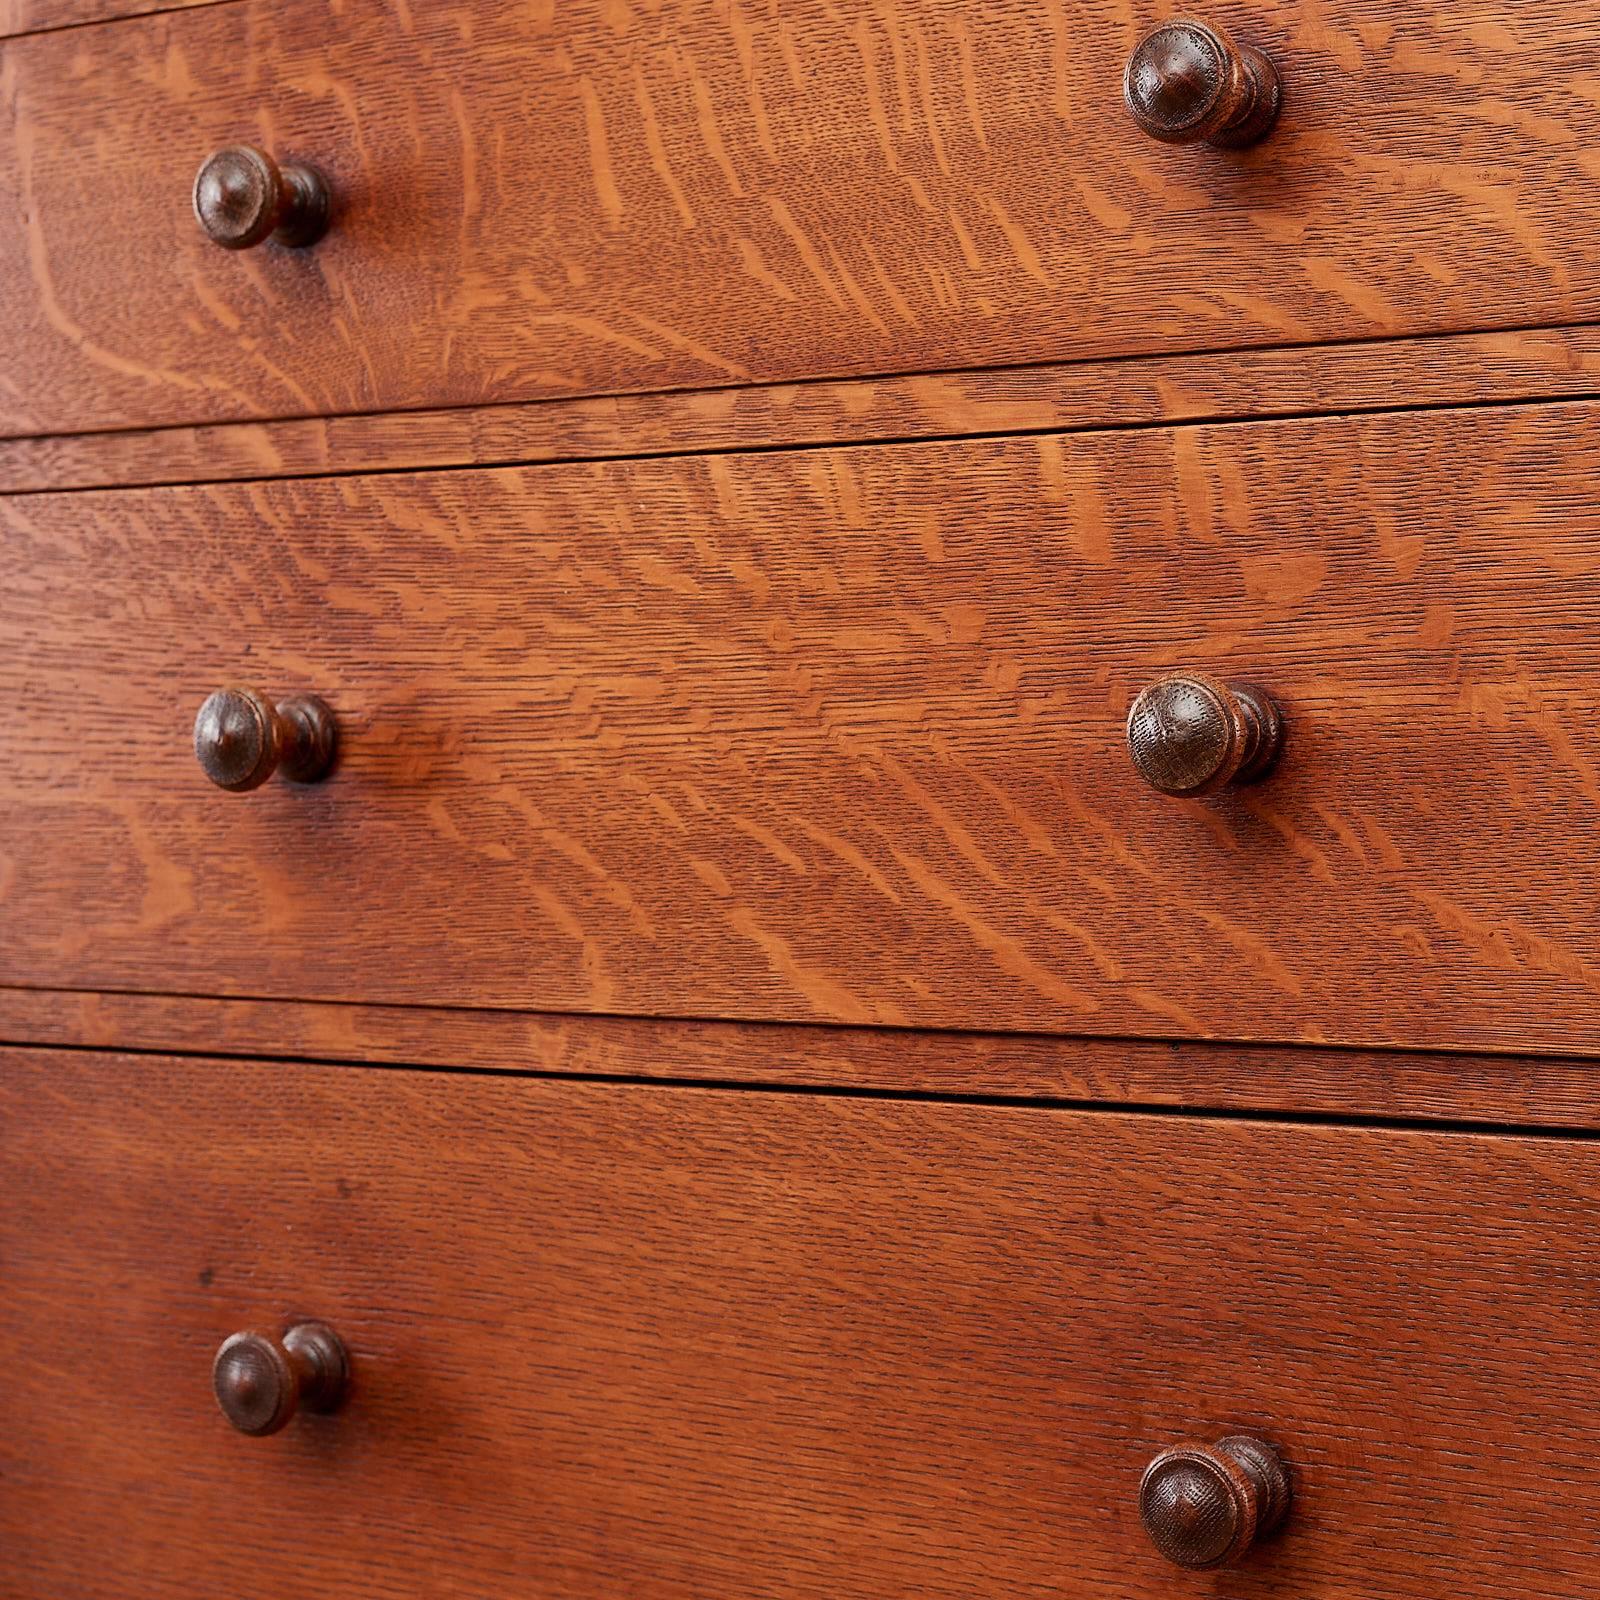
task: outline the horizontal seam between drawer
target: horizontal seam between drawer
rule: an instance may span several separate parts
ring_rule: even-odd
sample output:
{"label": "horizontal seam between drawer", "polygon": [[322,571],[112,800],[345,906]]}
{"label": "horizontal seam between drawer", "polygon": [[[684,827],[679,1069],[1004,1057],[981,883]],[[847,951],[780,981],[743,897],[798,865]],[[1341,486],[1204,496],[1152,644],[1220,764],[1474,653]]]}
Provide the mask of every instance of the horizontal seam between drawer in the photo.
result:
{"label": "horizontal seam between drawer", "polygon": [[1593,1054],[1519,1048],[1489,1049],[1391,1043],[1355,1044],[1309,1040],[1268,1040],[1211,1036],[1191,1038],[1160,1034],[1058,1032],[951,1025],[925,1025],[684,1013],[581,1011],[559,1008],[422,1001],[395,1001],[198,991],[0,982],[0,994],[8,993],[286,1007],[378,1012],[401,1018],[443,1014],[464,1019],[481,1018],[522,1019],[583,1024],[617,1024],[668,1029],[706,1027],[746,1030],[796,1030],[818,1034],[892,1038],[914,1037],[1058,1046],[1135,1046],[1218,1054],[1226,1052],[1289,1052],[1310,1058],[1402,1056],[1414,1061],[1454,1062],[1487,1066],[1530,1062],[1591,1068],[1600,1080],[1600,1058]]}
{"label": "horizontal seam between drawer", "polygon": [[1174,432],[1205,428],[1262,428],[1321,420],[1336,421],[1378,417],[1587,406],[1600,401],[1599,387],[1591,391],[1414,403],[1392,403],[1264,413],[1234,413],[1111,424],[1060,425],[961,432],[859,436],[794,443],[716,445],[686,448],[467,461],[409,466],[326,468],[249,476],[206,477],[197,475],[171,479],[126,481],[69,487],[28,488],[0,491],[0,499],[122,493],[215,486],[246,487],[277,482],[310,482],[521,471],[654,460],[688,460],[849,450],[882,450],[1043,438]]}
{"label": "horizontal seam between drawer", "polygon": [[123,12],[105,16],[86,18],[71,22],[30,27],[7,33],[0,33],[0,42],[11,39],[31,38],[123,23],[135,23],[158,17],[216,8],[220,5],[238,3],[238,0],[200,0],[199,4],[161,6],[137,12]]}
{"label": "horizontal seam between drawer", "polygon": [[1165,1121],[1306,1126],[1463,1137],[1600,1142],[1600,1129],[1581,1126],[1533,1125],[1463,1119],[1177,1106],[1141,1101],[1088,1100],[1038,1095],[1012,1095],[806,1084],[772,1081],[621,1074],[590,1074],[574,1071],[351,1061],[313,1055],[265,1054],[242,1051],[39,1043],[0,1035],[0,1050],[187,1062],[248,1063],[361,1073],[399,1073],[562,1084],[604,1091],[646,1088],[672,1092],[762,1095],[775,1098],[959,1106],[1000,1111],[1058,1112],[1084,1116],[1131,1116]]}
{"label": "horizontal seam between drawer", "polygon": [[[1577,332],[1600,327],[1600,317],[1566,322],[1535,322],[1436,328],[1394,333],[1260,343],[1247,342],[1002,363],[876,370],[864,373],[841,371],[751,381],[524,396],[520,398],[325,412],[301,412],[45,432],[0,434],[0,446],[94,439],[398,417],[423,418],[431,416],[618,401],[640,401],[705,394],[723,396],[766,391],[990,376],[1044,371],[1055,367],[1067,372],[1087,368],[1118,369],[1180,361],[1419,346],[1516,334]],[[233,4],[239,0],[210,0],[211,5]],[[106,20],[139,21],[136,17]]]}

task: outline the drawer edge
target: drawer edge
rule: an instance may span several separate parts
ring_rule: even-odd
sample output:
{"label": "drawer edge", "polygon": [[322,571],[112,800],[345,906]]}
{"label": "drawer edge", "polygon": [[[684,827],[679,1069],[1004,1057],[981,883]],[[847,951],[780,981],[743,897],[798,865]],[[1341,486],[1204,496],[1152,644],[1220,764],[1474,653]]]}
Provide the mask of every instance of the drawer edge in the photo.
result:
{"label": "drawer edge", "polygon": [[571,1078],[924,1095],[1125,1107],[1582,1130],[1600,1128],[1600,1074],[1594,1062],[1578,1058],[1149,1040],[702,1020],[671,1020],[554,1013],[0,987],[0,1045],[291,1059],[357,1066],[402,1066]]}
{"label": "drawer edge", "polygon": [[1600,325],[1585,324],[1346,343],[1122,358],[1034,366],[615,395],[480,406],[0,439],[0,495],[101,488],[147,487],[429,469],[507,466],[794,447],[816,447],[1389,411],[1581,398],[1600,394]]}

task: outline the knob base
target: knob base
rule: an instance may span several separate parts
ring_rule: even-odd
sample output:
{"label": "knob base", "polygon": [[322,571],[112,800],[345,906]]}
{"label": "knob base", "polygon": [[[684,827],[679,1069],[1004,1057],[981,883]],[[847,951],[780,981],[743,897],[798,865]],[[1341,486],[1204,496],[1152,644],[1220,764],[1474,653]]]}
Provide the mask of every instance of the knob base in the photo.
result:
{"label": "knob base", "polygon": [[1258,686],[1246,683],[1232,683],[1230,687],[1238,703],[1244,726],[1244,746],[1238,769],[1232,781],[1239,783],[1249,783],[1264,777],[1276,762],[1283,744],[1283,719],[1280,709],[1270,695]]}
{"label": "knob base", "polygon": [[315,783],[326,777],[332,769],[337,753],[337,722],[329,706],[316,695],[295,695],[279,702],[276,707],[283,738],[280,759],[281,770],[287,778],[300,783]]}
{"label": "knob base", "polygon": [[270,236],[272,242],[291,248],[306,248],[318,242],[327,232],[331,216],[331,192],[328,183],[316,169],[302,164],[286,164],[281,169],[287,201],[281,221]]}
{"label": "knob base", "polygon": [[344,1344],[330,1327],[320,1322],[303,1322],[290,1328],[283,1338],[284,1348],[300,1368],[300,1401],[307,1409],[321,1413],[333,1412],[343,1403],[349,1381],[349,1358]]}
{"label": "knob base", "polygon": [[1240,149],[1256,144],[1270,132],[1278,120],[1282,109],[1283,94],[1280,74],[1269,58],[1256,48],[1236,43],[1241,81],[1242,109],[1237,119],[1207,137],[1206,142],[1217,148]]}
{"label": "knob base", "polygon": [[1288,1471],[1278,1452],[1263,1441],[1247,1435],[1227,1437],[1214,1447],[1237,1461],[1254,1480],[1259,1497],[1256,1515],[1256,1539],[1266,1538],[1282,1526],[1288,1514],[1292,1493]]}

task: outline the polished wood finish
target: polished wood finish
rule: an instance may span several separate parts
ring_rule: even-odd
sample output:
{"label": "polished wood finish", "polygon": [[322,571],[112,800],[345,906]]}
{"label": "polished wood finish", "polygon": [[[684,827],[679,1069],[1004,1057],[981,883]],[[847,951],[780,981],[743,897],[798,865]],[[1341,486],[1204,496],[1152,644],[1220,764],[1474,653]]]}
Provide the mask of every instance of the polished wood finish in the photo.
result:
{"label": "polished wood finish", "polygon": [[[1590,1346],[1600,1306],[1600,1253],[1591,1224],[1600,1155],[1593,1143],[797,1096],[535,1083],[470,1076],[21,1052],[0,1058],[0,1250],[8,1277],[0,1324],[9,1408],[0,1440],[0,1528],[10,1600],[192,1600],[193,1595],[414,1594],[425,1571],[482,1600],[701,1599],[1060,1593],[1166,1600],[1185,1589],[1141,1529],[1136,1492],[1146,1463],[1172,1440],[1250,1433],[1281,1449],[1297,1480],[1292,1523],[1226,1580],[1237,1600],[1435,1600],[1505,1600],[1505,1573],[1540,1600],[1581,1594],[1593,1571],[1592,1464],[1600,1443]],[[356,1398],[336,1419],[305,1417],[266,1449],[237,1439],[205,1390],[210,1354],[229,1327],[312,1310],[330,1320],[351,1349]]]}
{"label": "polished wood finish", "polygon": [[[1585,510],[1600,460],[1594,407],[1557,406],[1004,441],[0,501],[0,685],[29,716],[0,725],[0,836],[9,842],[1,908],[12,982],[318,999],[1591,1053],[1600,943],[1574,881],[1590,872],[1593,778],[1583,745],[1596,714],[1600,659],[1581,580],[1594,561]],[[1150,794],[1126,759],[1121,728],[1130,697],[1166,667],[1197,658],[1223,678],[1269,683],[1294,729],[1270,783],[1195,807]],[[324,686],[349,733],[338,782],[290,794],[274,786],[221,824],[180,735],[194,698],[235,664],[248,636],[260,680]],[[191,556],[196,544],[250,550],[227,585]],[[172,729],[129,770],[126,728]],[[1173,952],[1205,950],[1205,984]]]}
{"label": "polished wood finish", "polygon": [[1165,144],[1206,143],[1220,149],[1242,149],[1259,142],[1277,124],[1283,97],[1280,77],[1272,62],[1258,49],[1237,43],[1224,27],[1181,17],[1161,24],[1143,37],[1130,56],[1124,79],[1124,99],[1129,113],[1145,134]]}
{"label": "polished wood finish", "polygon": [[1213,1446],[1181,1445],[1162,1451],[1144,1472],[1139,1491],[1140,1518],[1152,1543],[1170,1562],[1189,1570],[1208,1571],[1237,1565],[1260,1540],[1277,1531],[1288,1513],[1292,1498],[1292,1483],[1283,1461],[1270,1444],[1246,1435],[1225,1438]]}
{"label": "polished wood finish", "polygon": [[347,1395],[350,1362],[342,1341],[332,1329],[319,1322],[295,1322],[281,1334],[252,1329],[229,1336],[218,1350],[212,1366],[212,1389],[224,1416],[238,1432],[255,1437],[275,1434],[287,1426],[300,1409],[326,1413],[339,1409]]}
{"label": "polished wood finish", "polygon": [[790,444],[868,443],[965,435],[1090,430],[1129,424],[1258,418],[1596,395],[1600,390],[1600,328],[1568,328],[1351,345],[1039,366],[1019,369],[527,403],[436,411],[0,440],[0,493],[319,475],[323,473],[671,454]]}
{"label": "polished wood finish", "polygon": [[337,755],[337,722],[330,707],[316,695],[295,695],[275,704],[253,689],[227,688],[214,691],[202,704],[194,720],[193,739],[196,758],[209,780],[228,792],[246,792],[258,788],[280,769],[288,779],[300,783],[318,783],[330,773]]}
{"label": "polished wood finish", "polygon": [[1173,1109],[1245,1110],[1459,1124],[1517,1124],[1559,1130],[1600,1130],[1600,1078],[1590,1060],[1504,1055],[1468,1055],[1105,1039],[695,1022],[661,1023],[625,1017],[583,1017],[436,1007],[339,1004],[0,988],[0,1043],[136,1049],[206,1055],[276,1055],[350,1064],[464,1068],[550,1077],[630,1078],[743,1086],[787,1085]]}
{"label": "polished wood finish", "polygon": [[229,145],[206,159],[193,182],[193,202],[196,219],[211,242],[231,251],[250,249],[269,241],[291,248],[309,247],[327,232],[332,204],[327,182],[314,168],[292,163],[280,167],[269,153],[255,145]]}
{"label": "polished wood finish", "polygon": [[1272,696],[1255,684],[1225,683],[1202,672],[1189,672],[1167,675],[1140,692],[1130,708],[1125,729],[1129,753],[1141,777],[1160,793],[1179,798],[1196,798],[1214,794],[1232,785],[1254,783],[1269,771],[1281,752],[1284,720]]}
{"label": "polished wood finish", "polygon": [[1591,611],[1600,382],[1597,19],[1570,0],[1229,0],[1197,22],[1124,1],[582,1],[0,0],[0,547],[0,1492],[6,1600],[277,1600],[287,1593],[561,1600],[969,1600],[977,1594],[1312,1600],[1574,1600],[1593,1584],[1600,930],[1581,892],[1598,867],[1600,656]]}
{"label": "polished wood finish", "polygon": [[[1600,18],[1568,0],[1522,0],[1509,28],[1503,0],[1329,0],[1308,23],[1299,0],[1255,0],[1206,12],[1279,60],[1294,112],[1259,149],[1224,158],[1158,146],[1129,122],[1118,101],[1126,59],[1153,17],[1133,0],[1006,0],[977,19],[962,0],[889,8],[878,0],[791,0],[770,13],[701,0],[628,10],[586,0],[531,12],[523,0],[349,0],[331,29],[321,0],[246,0],[14,41],[4,53],[0,209],[28,221],[1,233],[0,432],[25,434],[473,403],[1571,322],[1600,316],[1600,256],[1588,243],[1600,196],[1600,104],[1573,89],[1575,67],[1600,44]],[[340,226],[315,250],[224,258],[182,215],[196,159],[242,137],[323,166],[341,201]],[[138,196],[139,227],[108,226]]]}

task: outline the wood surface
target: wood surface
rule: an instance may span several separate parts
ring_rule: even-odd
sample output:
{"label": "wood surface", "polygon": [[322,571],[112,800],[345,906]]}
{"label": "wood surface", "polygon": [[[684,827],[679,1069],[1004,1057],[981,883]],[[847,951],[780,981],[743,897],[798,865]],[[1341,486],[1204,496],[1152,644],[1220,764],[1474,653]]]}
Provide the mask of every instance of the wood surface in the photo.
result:
{"label": "wood surface", "polygon": [[502,1011],[0,988],[0,1043],[243,1056],[286,1056],[331,1063],[470,1069],[547,1077],[643,1078],[670,1083],[916,1093],[1152,1108],[1248,1111],[1418,1122],[1520,1125],[1569,1130],[1600,1129],[1600,1080],[1590,1059],[1479,1055],[1032,1036],[570,1016]]}
{"label": "wood surface", "polygon": [[1594,396],[1600,392],[1600,328],[1573,327],[1211,354],[1084,362],[984,371],[531,402],[443,410],[0,440],[0,492],[255,479],[454,465],[494,465],[797,445],[856,443],[1032,431],[1074,431],[1146,423],[1224,420]]}
{"label": "wood surface", "polygon": [[220,3],[224,0],[0,0],[0,37],[69,28],[131,16],[195,8]]}
{"label": "wood surface", "polygon": [[[1593,873],[1600,654],[1588,601],[1600,443],[1595,406],[1561,405],[1177,430],[0,500],[0,694],[0,918],[9,982],[44,986],[662,1015],[1595,1053],[1600,934],[1580,885]],[[1270,780],[1212,802],[1171,801],[1142,784],[1124,747],[1123,718],[1136,691],[1176,666],[1262,684],[1284,709],[1287,747]],[[220,795],[196,765],[189,732],[200,701],[245,674],[262,693],[321,693],[340,720],[342,764],[328,783]]]}
{"label": "wood surface", "polygon": [[[0,432],[16,434],[449,406],[520,399],[1575,322],[1600,317],[1600,256],[1588,243],[1600,198],[1600,95],[1593,70],[1600,15],[1573,0],[1454,0],[1221,3],[1207,14],[1258,42],[1284,71],[1284,121],[1255,151],[1173,150],[1141,134],[1119,103],[1124,62],[1151,13],[1129,0],[1003,0],[978,14],[963,0],[789,0],[761,11],[716,0],[528,5],[525,0],[345,0],[334,24],[321,0],[243,0],[11,42],[0,65],[0,208],[25,224],[0,232]],[[232,257],[203,238],[189,209],[195,169],[218,146],[245,138],[327,171],[343,207],[333,233],[313,250]]]}
{"label": "wood surface", "polygon": [[[1594,1577],[1592,1333],[1600,1312],[1600,1258],[1591,1221],[1600,1155],[1591,1142],[612,1086],[24,1052],[0,1060],[5,1429],[0,1430],[0,1525],[10,1600],[279,1599],[284,1593],[562,1600],[1042,1595],[1147,1600],[1201,1592],[1237,1600],[1506,1600],[1574,1600]],[[1219,1583],[1179,1576],[1148,1547],[1135,1510],[1140,1471],[1165,1446],[1252,1432],[1284,1452],[1296,1498],[1284,1533]],[[210,1394],[213,1352],[241,1327],[324,1317],[351,1347],[354,1379],[346,1409],[261,1441],[236,1436]]]}

